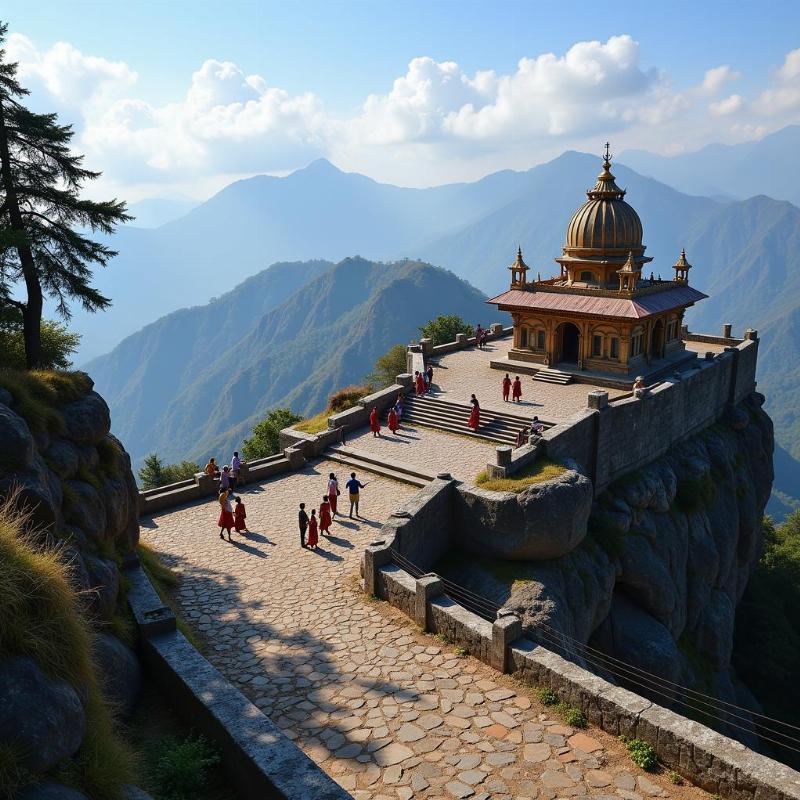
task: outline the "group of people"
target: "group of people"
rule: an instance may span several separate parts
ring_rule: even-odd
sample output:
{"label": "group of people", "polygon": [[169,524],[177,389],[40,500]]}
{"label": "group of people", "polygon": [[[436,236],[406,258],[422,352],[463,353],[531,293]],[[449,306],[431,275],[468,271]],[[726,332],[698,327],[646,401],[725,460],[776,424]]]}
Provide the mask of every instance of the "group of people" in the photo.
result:
{"label": "group of people", "polygon": [[[333,520],[338,514],[338,498],[341,493],[336,473],[330,473],[327,484],[326,490],[319,507],[319,517],[316,508],[311,508],[310,515],[306,512],[306,503],[300,503],[298,517],[301,547],[307,549],[317,549],[320,534],[330,536],[330,526]],[[359,511],[360,490],[367,485],[361,483],[353,472],[345,485],[348,491],[350,503],[349,516],[352,520],[354,509],[356,518],[360,518]]]}
{"label": "group of people", "polygon": [[[404,402],[404,395],[401,391],[397,396],[396,402],[389,410],[387,417],[387,425],[394,436],[399,429],[403,414]],[[369,420],[370,429],[374,438],[380,438],[381,424],[380,417],[377,408],[373,408],[370,413]],[[434,371],[429,367],[426,373],[430,381]],[[419,373],[415,373],[415,378]]]}
{"label": "group of people", "polygon": [[486,344],[489,331],[482,327],[479,322],[476,327],[475,332],[476,344],[479,349],[483,349]]}
{"label": "group of people", "polygon": [[511,394],[514,402],[521,402],[522,392],[522,384],[519,376],[515,376],[515,380],[512,382],[508,373],[507,372],[502,382],[502,394],[504,402],[509,402],[509,394]]}
{"label": "group of people", "polygon": [[237,450],[233,454],[230,465],[224,465],[222,469],[219,468],[214,457],[211,457],[204,468],[204,473],[220,480],[219,490],[226,489],[234,490],[243,483],[243,479],[241,475],[241,470],[243,463]]}
{"label": "group of people", "polygon": [[415,392],[417,396],[422,396],[431,391],[433,380],[433,367],[429,364],[426,370],[420,371],[415,371],[414,376],[414,382]]}
{"label": "group of people", "polygon": [[[244,504],[239,496],[235,496],[232,488],[220,488],[218,499],[220,507],[220,515],[218,521],[218,525],[220,529],[220,538],[224,540],[224,533],[227,533],[228,541],[232,541],[231,534],[232,527],[238,533],[247,532],[246,519],[246,510]],[[232,499],[236,506],[232,506]]]}

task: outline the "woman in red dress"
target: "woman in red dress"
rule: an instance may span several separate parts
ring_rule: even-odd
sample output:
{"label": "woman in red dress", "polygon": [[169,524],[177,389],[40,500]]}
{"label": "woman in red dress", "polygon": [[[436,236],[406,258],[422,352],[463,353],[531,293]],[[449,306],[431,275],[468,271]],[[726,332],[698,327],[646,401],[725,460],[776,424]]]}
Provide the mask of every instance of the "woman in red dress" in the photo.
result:
{"label": "woman in red dress", "polygon": [[508,374],[506,374],[502,382],[502,392],[504,402],[509,402],[509,396],[512,384],[512,382]]}
{"label": "woman in red dress", "polygon": [[480,409],[478,401],[474,393],[471,398],[472,409],[468,421],[468,425],[473,431],[477,431],[480,424]]}
{"label": "woman in red dress", "polygon": [[235,499],[234,516],[234,528],[236,532],[247,531],[246,522],[246,512],[245,507],[241,500],[241,498],[237,496]]}
{"label": "woman in red dress", "polygon": [[387,424],[392,434],[396,434],[399,427],[399,422],[397,413],[394,407],[392,407],[389,412],[388,416],[388,420]]}
{"label": "woman in red dress", "polygon": [[522,387],[520,378],[517,375],[513,383],[512,392],[512,397],[515,402],[519,402],[521,398],[522,392]]}
{"label": "woman in red dress", "polygon": [[418,370],[415,374],[415,390],[417,396],[423,396],[425,393],[425,386],[424,379],[421,373]]}
{"label": "woman in red dress", "polygon": [[373,437],[379,437],[381,428],[378,413],[377,408],[373,408],[370,414],[369,420],[370,422],[370,428],[373,433]]}
{"label": "woman in red dress", "polygon": [[316,517],[316,510],[312,509],[308,525],[307,547],[311,549],[316,548],[318,541],[318,521]]}
{"label": "woman in red dress", "polygon": [[324,496],[320,508],[320,515],[319,526],[321,534],[330,536],[330,531],[329,529],[332,521],[331,516],[331,508],[328,496]]}
{"label": "woman in red dress", "polygon": [[234,525],[234,517],[232,511],[230,499],[232,491],[228,489],[222,489],[219,494],[218,500],[220,505],[220,515],[218,521],[218,525],[220,528],[220,538],[224,539],[223,531],[227,531],[229,541],[232,541],[231,536],[231,529]]}

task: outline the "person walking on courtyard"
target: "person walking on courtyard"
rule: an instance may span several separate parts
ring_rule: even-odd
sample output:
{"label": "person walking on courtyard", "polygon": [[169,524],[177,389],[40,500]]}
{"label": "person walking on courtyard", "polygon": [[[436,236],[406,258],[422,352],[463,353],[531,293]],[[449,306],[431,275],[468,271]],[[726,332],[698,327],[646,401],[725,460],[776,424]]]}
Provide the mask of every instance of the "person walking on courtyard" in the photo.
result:
{"label": "person walking on courtyard", "polygon": [[476,327],[475,332],[476,346],[480,349],[482,346],[482,338],[483,328],[479,322]]}
{"label": "person walking on courtyard", "polygon": [[502,382],[502,392],[504,402],[509,402],[509,396],[512,384],[511,380],[507,372]]}
{"label": "person walking on courtyard", "polygon": [[300,503],[298,519],[299,521],[300,537],[301,547],[306,549],[306,532],[309,522],[309,518],[305,511],[305,503]]}
{"label": "person walking on courtyard", "polygon": [[332,521],[331,516],[331,508],[328,496],[324,495],[319,510],[320,514],[319,522],[320,534],[330,536],[330,526]]}
{"label": "person walking on courtyard", "polygon": [[245,506],[242,502],[240,497],[235,497],[234,516],[234,528],[236,532],[247,531],[246,521],[246,513]]}
{"label": "person walking on courtyard", "polygon": [[387,423],[391,433],[396,435],[396,433],[399,427],[399,420],[398,415],[396,409],[393,407],[389,410]]}
{"label": "person walking on courtyard", "polygon": [[350,507],[350,518],[353,518],[353,511],[355,508],[355,517],[359,519],[359,507],[360,489],[365,488],[366,484],[362,484],[357,480],[355,471],[350,475],[350,479],[346,484],[349,493]]}
{"label": "person walking on courtyard", "polygon": [[234,519],[230,499],[232,492],[227,489],[220,489],[218,499],[220,506],[220,515],[218,521],[218,525],[220,529],[220,538],[225,539],[223,532],[227,532],[229,541],[232,541],[231,536],[231,529],[234,525]]}
{"label": "person walking on courtyard", "polygon": [[369,416],[370,428],[373,434],[373,437],[380,438],[380,433],[381,427],[377,409],[374,406]]}
{"label": "person walking on courtyard", "polygon": [[308,523],[308,536],[307,547],[310,549],[315,549],[318,542],[318,521],[316,517],[316,509],[311,509],[311,516]]}
{"label": "person walking on courtyard", "polygon": [[522,386],[521,381],[519,376],[515,376],[512,388],[512,395],[514,402],[520,402],[522,394]]}
{"label": "person walking on courtyard", "polygon": [[468,421],[468,425],[473,431],[477,431],[480,424],[480,406],[475,394],[472,394],[470,401],[472,408]]}
{"label": "person walking on courtyard", "polygon": [[330,503],[330,508],[334,518],[337,514],[337,501],[340,493],[338,481],[334,473],[330,473],[327,488],[327,493]]}
{"label": "person walking on courtyard", "polygon": [[415,387],[416,395],[420,398],[425,392],[425,387],[424,380],[421,373],[419,371],[415,371]]}
{"label": "person walking on courtyard", "polygon": [[399,392],[394,408],[397,414],[398,423],[400,423],[402,419],[403,412],[404,394]]}
{"label": "person walking on courtyard", "polygon": [[215,458],[211,457],[206,465],[204,469],[205,474],[215,478],[219,471]]}
{"label": "person walking on courtyard", "polygon": [[432,365],[428,365],[426,372],[427,378],[427,384],[428,392],[432,392],[433,380],[433,375],[434,373]]}

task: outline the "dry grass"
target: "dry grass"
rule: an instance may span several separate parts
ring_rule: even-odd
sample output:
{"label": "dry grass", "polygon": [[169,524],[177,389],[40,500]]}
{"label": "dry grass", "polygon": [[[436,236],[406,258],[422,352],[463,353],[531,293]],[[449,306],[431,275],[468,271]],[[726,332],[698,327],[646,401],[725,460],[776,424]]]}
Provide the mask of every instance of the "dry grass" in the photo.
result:
{"label": "dry grass", "polygon": [[[55,768],[59,777],[90,795],[114,800],[119,797],[122,784],[133,780],[134,766],[130,751],[116,733],[114,719],[101,694],[92,658],[92,632],[78,605],[78,598],[69,585],[69,567],[61,561],[57,550],[39,545],[33,535],[25,532],[30,518],[19,508],[14,493],[0,505],[0,658],[15,655],[31,657],[47,675],[86,689],[88,697],[86,704],[87,733],[77,755]],[[0,797],[14,797],[27,776],[13,750],[6,748],[0,754]]]}
{"label": "dry grass", "polygon": [[304,420],[294,426],[296,430],[311,434],[319,433],[328,429],[328,419],[332,412],[325,410],[312,417]]}
{"label": "dry grass", "polygon": [[556,478],[566,472],[567,468],[556,462],[545,459],[539,459],[512,476],[507,478],[491,478],[486,470],[479,473],[475,480],[476,485],[486,490],[519,493],[531,486]]}

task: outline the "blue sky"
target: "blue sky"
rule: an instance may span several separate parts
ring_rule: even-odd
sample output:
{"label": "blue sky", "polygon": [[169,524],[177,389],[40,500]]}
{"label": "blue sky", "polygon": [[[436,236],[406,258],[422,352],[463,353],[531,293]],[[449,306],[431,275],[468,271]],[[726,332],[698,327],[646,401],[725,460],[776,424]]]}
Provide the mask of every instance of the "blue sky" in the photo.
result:
{"label": "blue sky", "polygon": [[475,177],[498,168],[530,166],[570,147],[588,147],[612,137],[618,149],[635,146],[667,152],[695,149],[710,141],[739,142],[800,121],[800,51],[800,2],[549,3],[539,2],[364,2],[152,2],[51,2],[32,11],[30,2],[4,0],[2,15],[10,24],[9,54],[19,59],[35,105],[53,108],[76,125],[83,149],[110,182],[140,195],[203,194],[234,177],[255,172],[285,172],[320,156],[381,179],[415,185]]}

